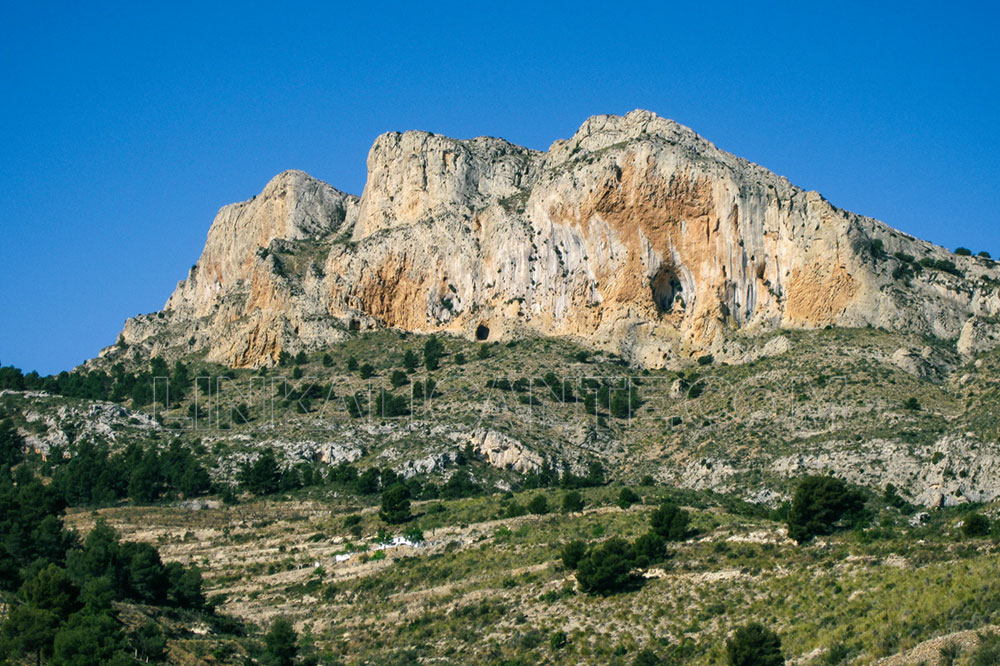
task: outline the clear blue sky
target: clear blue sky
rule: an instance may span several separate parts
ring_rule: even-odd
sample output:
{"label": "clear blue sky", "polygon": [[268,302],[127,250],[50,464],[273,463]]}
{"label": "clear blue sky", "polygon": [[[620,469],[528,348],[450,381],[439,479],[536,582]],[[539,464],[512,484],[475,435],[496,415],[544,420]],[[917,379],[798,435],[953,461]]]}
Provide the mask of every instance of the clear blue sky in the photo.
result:
{"label": "clear blue sky", "polygon": [[158,310],[199,254],[209,225],[219,206],[255,195],[276,172],[297,167],[346,191],[361,193],[366,155],[374,137],[385,131],[423,129],[458,137],[495,135],[539,150],[572,134],[587,116],[646,108],[687,125],[721,147],[763,165],[836,203],[951,248],[962,245],[1000,255],[1000,58],[997,47],[1000,19],[994,3],[835,3],[802,10],[807,3],[660,3],[492,3],[485,10],[468,3],[389,4],[365,10],[326,3],[161,3],[4,3],[0,29],[0,308],[0,362],[47,373],[71,368],[113,342],[127,316]]}

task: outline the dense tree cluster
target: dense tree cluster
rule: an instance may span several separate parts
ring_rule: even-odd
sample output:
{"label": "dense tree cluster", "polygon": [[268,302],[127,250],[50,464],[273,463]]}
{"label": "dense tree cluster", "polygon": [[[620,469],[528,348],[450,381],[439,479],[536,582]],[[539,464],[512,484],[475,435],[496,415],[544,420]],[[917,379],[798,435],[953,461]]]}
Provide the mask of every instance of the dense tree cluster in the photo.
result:
{"label": "dense tree cluster", "polygon": [[568,568],[576,571],[576,578],[582,590],[591,594],[608,595],[632,589],[642,581],[637,570],[664,561],[667,557],[667,542],[685,539],[689,534],[689,514],[671,502],[665,502],[651,514],[649,531],[631,543],[619,538],[613,538],[596,545],[588,547],[583,541],[574,541],[565,545],[561,554],[563,564]]}
{"label": "dense tree cluster", "polygon": [[839,526],[853,526],[864,519],[865,500],[860,491],[848,487],[845,482],[834,477],[820,476],[807,476],[800,481],[796,489],[788,514],[788,533],[790,538],[800,543],[810,540],[815,536],[832,534]]}
{"label": "dense tree cluster", "polygon": [[116,532],[100,520],[82,543],[75,534],[64,529],[59,516],[66,505],[65,493],[55,483],[46,485],[26,465],[20,464],[13,471],[6,461],[0,473],[0,589],[10,593],[7,613],[0,628],[0,661],[7,657],[44,662],[56,666],[91,666],[135,663],[133,655],[155,659],[161,656],[165,642],[156,625],[147,625],[129,635],[119,620],[112,602],[128,601],[157,606],[170,606],[210,612],[204,597],[200,571],[175,563],[164,564],[155,548],[147,544],[120,541]]}
{"label": "dense tree cluster", "polygon": [[85,440],[74,445],[70,459],[64,461],[59,454],[50,456],[53,465],[52,486],[69,506],[96,506],[107,505],[121,499],[129,498],[138,503],[151,503],[163,497],[191,497],[204,494],[211,490],[211,481],[208,472],[192,451],[179,440],[175,440],[162,451],[153,442],[145,448],[133,442],[120,452],[114,454],[107,445]]}

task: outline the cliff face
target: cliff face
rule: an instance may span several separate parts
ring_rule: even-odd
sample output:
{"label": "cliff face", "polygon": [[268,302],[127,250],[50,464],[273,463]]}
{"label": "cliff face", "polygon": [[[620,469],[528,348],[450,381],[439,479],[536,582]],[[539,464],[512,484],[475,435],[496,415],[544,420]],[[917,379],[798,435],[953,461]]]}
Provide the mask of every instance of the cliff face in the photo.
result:
{"label": "cliff face", "polygon": [[281,350],[315,349],[341,338],[347,330],[389,326],[419,332],[441,331],[492,341],[528,334],[570,336],[651,367],[678,364],[706,352],[737,363],[744,358],[742,341],[757,332],[780,328],[873,326],[921,332],[949,340],[974,327],[978,350],[996,335],[990,320],[1000,312],[999,272],[989,260],[955,255],[874,221],[833,207],[816,193],[803,191],[763,168],[726,153],[684,127],[643,110],[620,116],[589,118],[571,139],[555,143],[543,154],[488,137],[462,141],[421,132],[391,133],[377,138],[368,156],[368,180],[361,199],[335,190],[299,171],[280,173],[255,199],[223,208],[210,228],[203,255],[160,312],[128,320],[121,341],[159,355],[206,350],[210,359],[238,367],[274,364]]}

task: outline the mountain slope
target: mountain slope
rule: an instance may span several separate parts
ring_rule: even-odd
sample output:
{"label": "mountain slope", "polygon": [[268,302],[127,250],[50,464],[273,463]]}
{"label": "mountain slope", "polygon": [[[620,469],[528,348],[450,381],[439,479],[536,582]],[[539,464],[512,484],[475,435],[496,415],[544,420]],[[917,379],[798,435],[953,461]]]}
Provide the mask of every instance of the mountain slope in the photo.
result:
{"label": "mountain slope", "polygon": [[361,199],[339,192],[299,171],[280,173],[255,199],[223,208],[211,227],[203,254],[161,312],[128,320],[118,346],[103,351],[104,358],[118,359],[126,347],[171,357],[203,350],[209,359],[240,368],[275,364],[282,351],[313,350],[343,338],[345,331],[392,327],[419,332],[445,331],[472,339],[504,340],[529,335],[566,336],[648,367],[676,367],[707,352],[732,363],[747,360],[747,338],[776,329],[871,326],[959,340],[963,354],[990,348],[999,331],[991,319],[1000,313],[1000,272],[990,259],[957,256],[870,219],[835,208],[816,193],[803,191],[765,169],[720,150],[685,127],[643,110],[623,116],[598,116],[587,120],[574,136],[539,153],[493,138],[457,140],[422,132],[390,133],[377,138],[368,156],[368,181]]}

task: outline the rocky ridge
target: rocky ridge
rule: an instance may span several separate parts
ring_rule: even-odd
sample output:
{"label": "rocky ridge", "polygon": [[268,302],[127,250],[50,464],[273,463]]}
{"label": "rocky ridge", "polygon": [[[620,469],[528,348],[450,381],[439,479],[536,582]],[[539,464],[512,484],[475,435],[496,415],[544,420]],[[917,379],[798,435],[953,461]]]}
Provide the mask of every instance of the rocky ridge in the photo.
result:
{"label": "rocky ridge", "polygon": [[956,255],[868,218],[836,208],[815,192],[803,191],[768,170],[723,151],[685,127],[643,110],[624,115],[590,117],[569,140],[559,140],[543,154],[493,138],[459,140],[417,131],[380,135],[368,153],[368,180],[361,198],[338,191],[298,170],[279,174],[252,200],[223,207],[210,228],[203,253],[160,312],[128,319],[117,344],[102,351],[103,361],[157,354],[172,357],[204,351],[208,360],[239,368],[274,365],[282,352],[318,349],[343,338],[349,331],[391,327],[422,333],[442,332],[489,341],[536,335],[568,337],[647,367],[678,367],[707,352],[728,362],[746,362],[754,335],[777,329],[871,326],[957,340],[960,353],[971,354],[992,348],[1000,338],[1000,270],[988,259]]}

